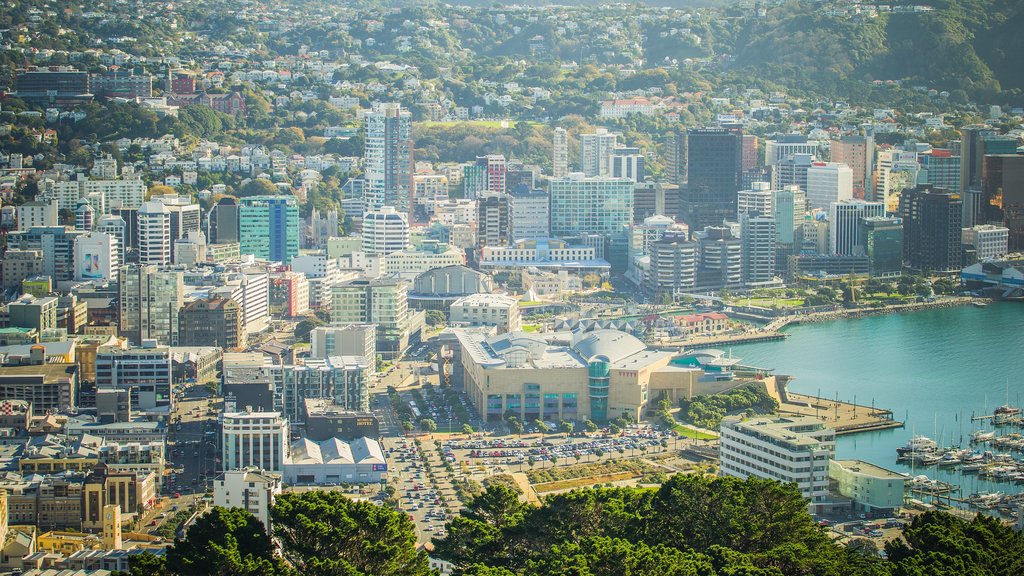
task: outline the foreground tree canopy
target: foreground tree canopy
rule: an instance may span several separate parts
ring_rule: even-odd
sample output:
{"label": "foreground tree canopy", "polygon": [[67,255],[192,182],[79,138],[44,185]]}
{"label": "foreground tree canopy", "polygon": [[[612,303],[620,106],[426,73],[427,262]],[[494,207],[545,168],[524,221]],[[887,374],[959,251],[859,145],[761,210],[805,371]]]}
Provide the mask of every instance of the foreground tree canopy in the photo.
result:
{"label": "foreground tree canopy", "polygon": [[[539,507],[521,503],[517,493],[502,485],[491,486],[450,523],[447,537],[434,540],[435,555],[452,563],[458,576],[1016,576],[1024,574],[1024,536],[991,517],[979,516],[969,522],[941,512],[929,512],[915,519],[905,532],[905,539],[889,542],[884,560],[873,543],[864,539],[847,546],[834,543],[824,528],[815,524],[795,487],[764,480],[741,480],[696,474],[675,476],[657,489],[617,488],[579,490],[551,496]],[[425,551],[417,550],[413,525],[404,514],[368,502],[354,502],[337,492],[306,492],[281,495],[272,511],[276,549],[258,521],[245,510],[216,508],[196,522],[163,559],[147,553],[132,559],[132,576],[153,575],[176,576],[426,576],[432,574]]]}
{"label": "foreground tree canopy", "polygon": [[457,574],[477,576],[669,576],[777,576],[781,575],[892,576],[1024,575],[1024,538],[995,519],[981,516],[969,523],[944,513],[928,513],[916,519],[908,529],[906,542],[898,541],[887,546],[888,559],[880,558],[873,544],[837,545],[806,511],[806,504],[793,486],[757,479],[743,480],[696,475],[677,475],[656,490],[624,488],[578,490],[549,497],[540,508],[521,504],[514,493],[503,487],[491,487],[450,524],[448,536],[434,541],[437,556],[455,563]]}

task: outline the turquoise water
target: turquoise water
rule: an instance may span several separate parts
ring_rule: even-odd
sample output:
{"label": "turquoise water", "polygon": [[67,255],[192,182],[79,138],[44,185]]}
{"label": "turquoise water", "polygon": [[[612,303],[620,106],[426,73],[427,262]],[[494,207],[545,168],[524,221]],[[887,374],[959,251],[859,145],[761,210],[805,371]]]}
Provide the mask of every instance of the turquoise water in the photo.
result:
{"label": "turquoise water", "polygon": [[[985,308],[963,307],[889,315],[792,327],[786,340],[732,347],[732,353],[746,365],[776,369],[775,373],[795,376],[789,386],[792,391],[831,398],[891,409],[896,419],[906,422],[906,428],[841,436],[837,442],[837,458],[865,460],[898,471],[912,472],[910,467],[895,463],[896,450],[915,432],[942,441],[942,445],[968,443],[970,432],[986,424],[970,422],[971,414],[987,414],[1008,400],[1014,406],[1024,406],[1024,304],[994,303]],[[914,471],[961,485],[964,495],[983,490],[1019,491],[1023,486],[989,483],[972,476],[933,468]]]}

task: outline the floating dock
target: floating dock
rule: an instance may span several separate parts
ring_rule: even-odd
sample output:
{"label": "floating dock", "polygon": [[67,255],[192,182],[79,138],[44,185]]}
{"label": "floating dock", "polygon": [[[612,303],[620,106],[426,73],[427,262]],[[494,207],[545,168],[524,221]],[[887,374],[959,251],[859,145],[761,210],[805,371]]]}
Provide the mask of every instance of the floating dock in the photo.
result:
{"label": "floating dock", "polygon": [[834,429],[838,437],[840,435],[904,427],[904,423],[893,419],[893,414],[891,410],[808,395],[789,392],[787,386],[792,377],[776,375],[776,387],[768,386],[768,391],[779,403],[778,413],[805,416],[813,416],[821,419]]}

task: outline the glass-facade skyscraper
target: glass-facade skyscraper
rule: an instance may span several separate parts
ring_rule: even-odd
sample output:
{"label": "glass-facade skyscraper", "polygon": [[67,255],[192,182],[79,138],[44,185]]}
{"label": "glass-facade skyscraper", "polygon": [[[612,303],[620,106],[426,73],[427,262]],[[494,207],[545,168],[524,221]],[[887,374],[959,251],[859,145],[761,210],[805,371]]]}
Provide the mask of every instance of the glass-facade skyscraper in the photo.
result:
{"label": "glass-facade skyscraper", "polygon": [[297,199],[293,196],[257,196],[241,198],[239,209],[239,237],[241,254],[250,254],[262,259],[287,263],[298,254],[299,244],[298,234],[299,226],[299,217]]}

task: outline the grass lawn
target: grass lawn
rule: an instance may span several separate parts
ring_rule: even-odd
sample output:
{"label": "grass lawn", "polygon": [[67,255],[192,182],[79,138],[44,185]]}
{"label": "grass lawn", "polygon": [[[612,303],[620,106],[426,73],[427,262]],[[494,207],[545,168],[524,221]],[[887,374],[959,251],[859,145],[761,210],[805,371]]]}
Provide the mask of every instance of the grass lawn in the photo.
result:
{"label": "grass lawn", "polygon": [[750,298],[749,301],[745,298],[740,298],[729,301],[731,305],[746,306],[748,305],[766,308],[771,308],[773,305],[782,308],[799,307],[804,305],[804,300],[800,298]]}
{"label": "grass lawn", "polygon": [[541,326],[537,324],[526,324],[522,326],[522,330],[529,333],[534,332],[538,332]]}
{"label": "grass lawn", "polygon": [[682,424],[674,426],[673,430],[684,437],[699,440],[707,440],[716,439],[718,436],[702,432]]}

